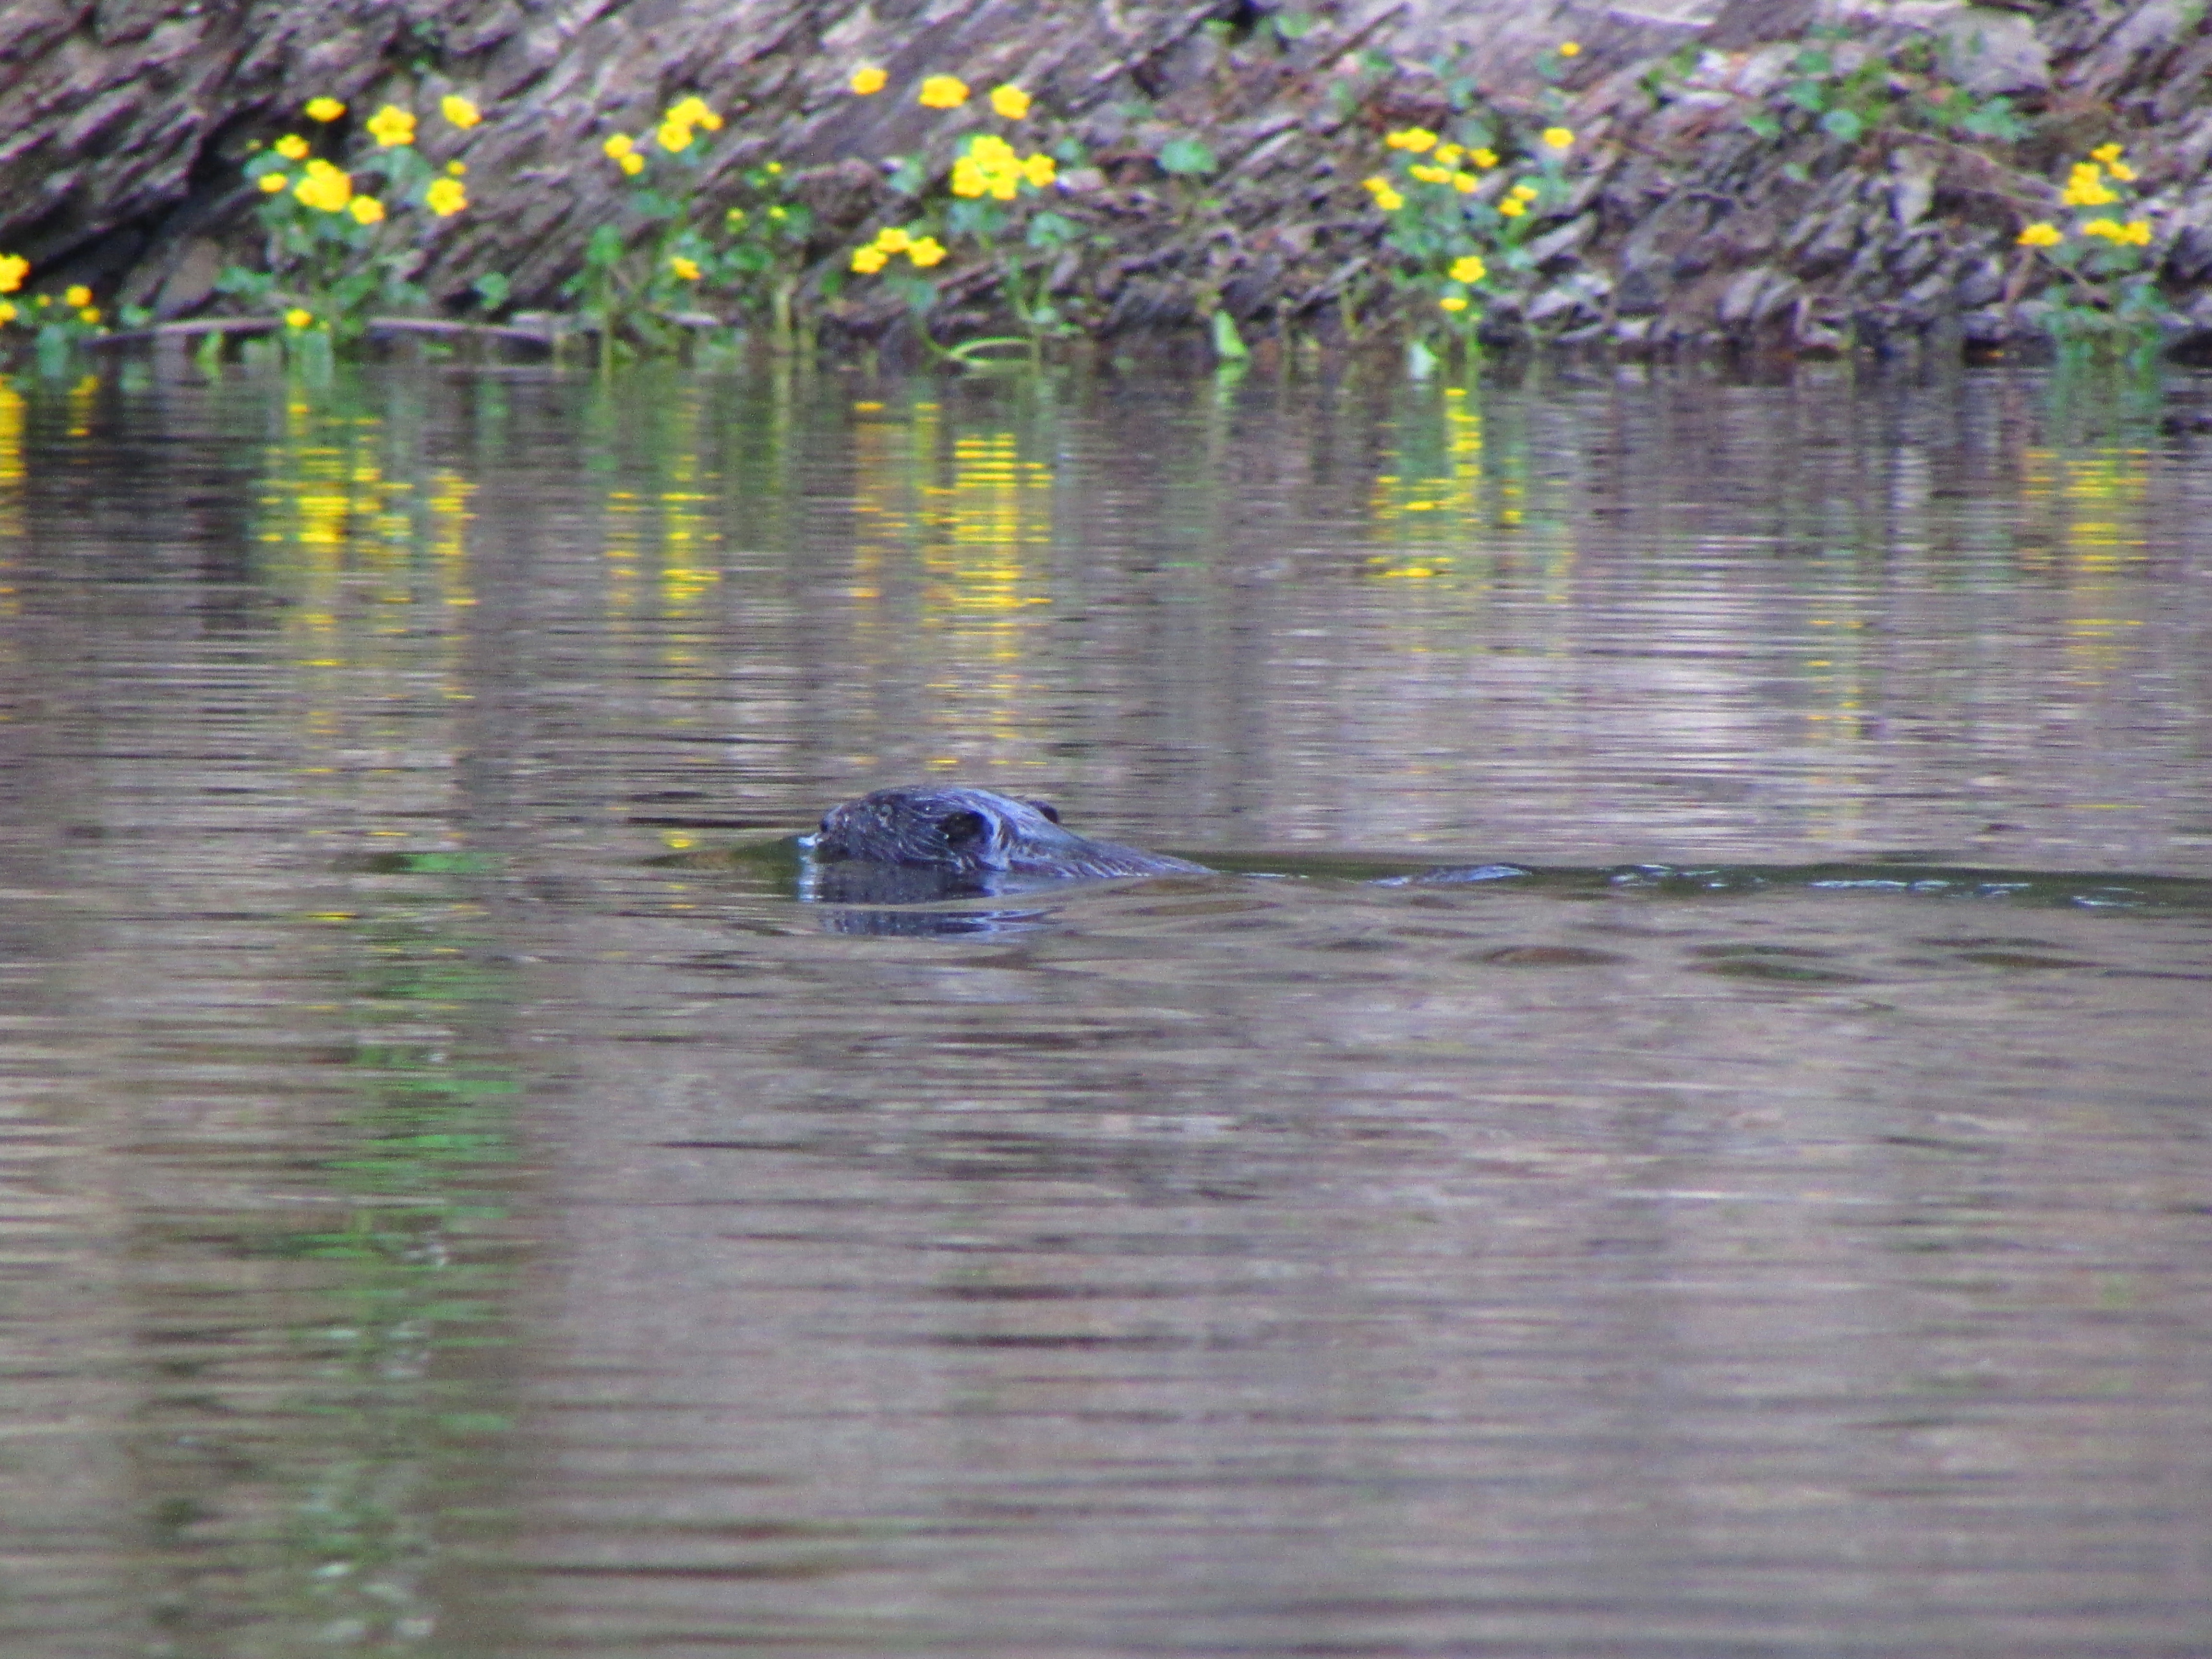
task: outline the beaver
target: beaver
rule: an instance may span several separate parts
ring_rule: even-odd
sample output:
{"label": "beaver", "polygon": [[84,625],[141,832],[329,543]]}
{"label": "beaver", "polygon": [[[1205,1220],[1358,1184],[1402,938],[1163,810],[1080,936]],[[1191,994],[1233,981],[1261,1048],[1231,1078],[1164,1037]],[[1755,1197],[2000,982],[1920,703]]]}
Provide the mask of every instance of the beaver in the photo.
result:
{"label": "beaver", "polygon": [[1054,806],[967,786],[908,786],[882,789],[830,810],[815,834],[799,842],[808,860],[807,896],[842,902],[900,902],[1015,891],[1052,880],[1212,872],[1193,861],[1086,837],[1062,826]]}
{"label": "beaver", "polygon": [[[934,900],[1032,893],[1074,879],[1221,873],[1194,861],[1087,837],[1063,827],[1054,807],[969,786],[916,786],[883,789],[831,810],[815,835],[803,837],[799,897],[840,906],[911,906]],[[1643,863],[1592,869],[1538,868],[1504,863],[1444,866],[1377,878],[1372,885],[1404,888],[1539,880],[1553,889],[1577,893],[1749,894],[1776,889],[1873,891],[2106,908],[2183,907],[2212,912],[2212,882],[2160,876],[2096,877],[1883,862],[1800,866],[1674,866]],[[929,934],[1024,933],[1050,925],[1049,908],[952,911],[843,910],[823,924],[838,932]]]}
{"label": "beaver", "polygon": [[[1025,891],[1067,879],[1217,873],[1200,863],[1085,836],[1064,827],[1054,805],[965,786],[908,786],[882,789],[835,808],[823,817],[817,832],[799,841],[807,860],[801,895],[806,898],[843,903],[894,903]],[[1480,882],[1531,873],[1519,866],[1486,865],[1431,870],[1416,876],[1389,878],[1378,884]]]}

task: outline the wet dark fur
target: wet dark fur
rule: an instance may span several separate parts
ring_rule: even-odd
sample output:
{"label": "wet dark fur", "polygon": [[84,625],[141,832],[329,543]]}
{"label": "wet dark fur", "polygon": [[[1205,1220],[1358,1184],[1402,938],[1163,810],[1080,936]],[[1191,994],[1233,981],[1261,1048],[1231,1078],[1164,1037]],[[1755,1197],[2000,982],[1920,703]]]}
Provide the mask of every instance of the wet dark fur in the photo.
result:
{"label": "wet dark fur", "polygon": [[801,842],[818,877],[814,885],[865,901],[875,889],[884,897],[923,897],[923,888],[975,892],[1001,890],[1027,878],[1043,880],[1205,872],[1205,866],[1180,859],[1093,839],[1064,828],[1050,805],[971,787],[919,786],[884,789],[835,808],[823,817],[818,833]]}

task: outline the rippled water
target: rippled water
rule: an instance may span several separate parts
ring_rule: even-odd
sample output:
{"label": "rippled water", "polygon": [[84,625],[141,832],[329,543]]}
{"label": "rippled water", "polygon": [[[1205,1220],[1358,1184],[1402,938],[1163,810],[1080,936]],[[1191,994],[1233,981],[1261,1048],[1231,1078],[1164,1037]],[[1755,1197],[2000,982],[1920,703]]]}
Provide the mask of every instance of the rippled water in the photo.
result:
{"label": "rippled water", "polygon": [[[0,1644],[10,1656],[806,1655],[2196,1656],[2212,1649],[2212,441],[2187,429],[2212,392],[1984,372],[1915,384],[1561,372],[1416,386],[1379,374],[921,381],[392,368],[322,386],[140,365],[76,386],[0,382]],[[1074,827],[1194,857],[1224,872],[918,908],[799,903],[792,836],[841,798],[932,775],[1055,799]],[[1504,859],[1538,875],[1468,885],[1375,885],[1367,878]]]}

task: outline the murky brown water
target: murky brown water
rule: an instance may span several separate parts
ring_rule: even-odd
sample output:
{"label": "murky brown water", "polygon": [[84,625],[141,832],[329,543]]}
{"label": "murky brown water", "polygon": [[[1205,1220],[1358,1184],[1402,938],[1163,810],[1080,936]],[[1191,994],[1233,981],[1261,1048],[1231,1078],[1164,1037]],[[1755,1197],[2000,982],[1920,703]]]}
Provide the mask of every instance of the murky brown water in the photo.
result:
{"label": "murky brown water", "polygon": [[[1455,387],[1364,379],[906,382],[392,370],[325,388],[167,378],[139,368],[93,385],[0,388],[0,1647],[11,1656],[1106,1655],[2196,1656],[2212,1649],[2212,440],[2160,429],[2212,393],[1982,373],[1921,386],[1567,375]],[[864,787],[933,775],[1054,798],[1076,826],[1246,871],[903,912],[799,904],[787,834]],[[1357,878],[1501,858],[1552,873],[1480,888],[1372,887]],[[1749,884],[1606,878],[1630,861],[1770,872]]]}

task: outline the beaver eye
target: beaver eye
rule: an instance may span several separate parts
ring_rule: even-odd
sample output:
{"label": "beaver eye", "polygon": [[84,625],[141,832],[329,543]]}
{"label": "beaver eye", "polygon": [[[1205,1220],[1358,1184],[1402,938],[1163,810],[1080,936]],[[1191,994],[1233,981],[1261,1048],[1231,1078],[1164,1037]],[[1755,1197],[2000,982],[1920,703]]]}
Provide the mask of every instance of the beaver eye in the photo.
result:
{"label": "beaver eye", "polygon": [[988,833],[988,827],[981,814],[964,811],[949,814],[939,822],[939,830],[947,847],[957,849],[985,839]]}
{"label": "beaver eye", "polygon": [[826,835],[831,832],[831,815],[825,814],[821,820],[817,828],[818,833]]}
{"label": "beaver eye", "polygon": [[1026,803],[1052,823],[1058,824],[1062,821],[1058,808],[1048,802],[1032,799]]}

